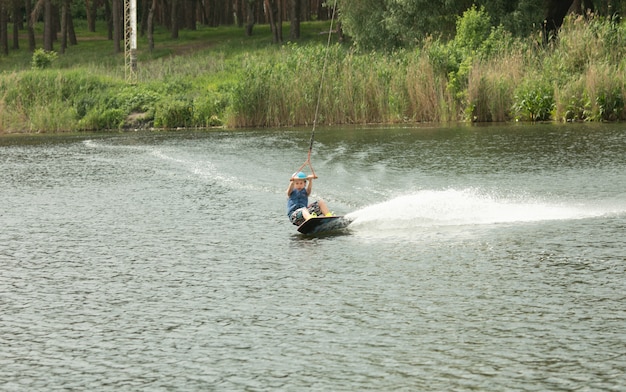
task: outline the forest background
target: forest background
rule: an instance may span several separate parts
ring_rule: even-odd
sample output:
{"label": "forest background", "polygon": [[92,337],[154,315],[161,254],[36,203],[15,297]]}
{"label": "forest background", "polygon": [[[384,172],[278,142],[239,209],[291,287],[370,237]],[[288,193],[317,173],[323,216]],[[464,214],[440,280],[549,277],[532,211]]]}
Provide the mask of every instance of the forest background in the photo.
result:
{"label": "forest background", "polygon": [[331,13],[335,2],[319,0],[140,0],[138,6],[139,34],[136,79],[129,82],[125,65],[123,0],[0,0],[0,132],[44,132],[136,128],[295,126],[312,124],[323,74],[318,124],[477,121],[618,121],[626,118],[626,29],[620,15],[626,10],[626,0],[484,0],[480,1],[422,0],[337,0],[337,14]]}

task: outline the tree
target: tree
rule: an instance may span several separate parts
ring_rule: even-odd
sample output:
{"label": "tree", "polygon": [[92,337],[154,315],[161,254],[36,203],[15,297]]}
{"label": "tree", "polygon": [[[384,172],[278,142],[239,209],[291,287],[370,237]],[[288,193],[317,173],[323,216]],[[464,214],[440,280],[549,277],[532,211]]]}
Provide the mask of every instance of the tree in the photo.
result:
{"label": "tree", "polygon": [[441,35],[449,37],[454,33],[456,18],[473,4],[473,0],[441,0],[437,1],[429,0],[366,0],[360,1],[340,0],[339,7],[341,15],[342,26],[345,32],[352,37],[356,45],[364,49],[390,49],[395,47],[415,45],[429,35]]}
{"label": "tree", "polygon": [[255,0],[245,0],[246,10],[246,19],[245,36],[252,36],[253,27],[255,23],[255,16],[257,1]]}
{"label": "tree", "polygon": [[269,21],[271,28],[274,43],[282,43],[282,21],[280,9],[280,0],[264,0],[265,8]]}
{"label": "tree", "polygon": [[67,48],[68,44],[68,40],[71,45],[76,45],[77,41],[74,30],[73,25],[73,20],[71,14],[71,0],[63,0],[61,8],[61,45],[60,52],[64,53]]}
{"label": "tree", "polygon": [[53,51],[53,42],[55,34],[53,14],[53,9],[51,0],[43,0],[44,14],[44,24],[43,47],[44,51]]}
{"label": "tree", "polygon": [[13,10],[13,19],[12,17],[13,23],[13,49],[19,49],[19,29],[24,27],[22,22],[23,16],[22,11],[18,0],[12,0]]}
{"label": "tree", "polygon": [[193,31],[196,30],[196,18],[197,0],[183,0],[181,4],[182,8],[180,17],[182,18],[182,24],[183,28]]}
{"label": "tree", "polygon": [[107,26],[107,37],[109,40],[113,40],[114,32],[113,34],[114,26],[113,28],[112,8],[109,0],[103,0],[105,9],[104,13]]}
{"label": "tree", "polygon": [[577,6],[579,13],[599,8],[597,3],[603,3],[605,9],[617,12],[626,1],[610,0],[518,0],[382,0],[364,0],[358,1],[340,0],[341,17],[345,31],[352,37],[356,45],[364,49],[387,49],[403,46],[414,46],[428,36],[451,38],[455,32],[455,24],[458,17],[472,6],[483,7],[490,17],[492,26],[502,25],[509,31],[518,36],[525,36],[533,30],[537,31],[543,26],[550,32],[556,32],[561,25],[566,14]]}
{"label": "tree", "polygon": [[85,7],[88,29],[91,33],[96,31],[96,22],[97,8],[98,0],[85,0]]}
{"label": "tree", "polygon": [[67,38],[68,34],[67,29],[68,23],[67,19],[70,17],[69,2],[68,0],[63,0],[61,8],[61,44],[60,53],[64,54],[67,47]]}
{"label": "tree", "polygon": [[565,17],[568,11],[573,4],[573,0],[550,0],[546,2],[544,26],[545,33],[554,32],[558,30],[562,24]]}
{"label": "tree", "polygon": [[302,4],[301,0],[290,0],[290,33],[289,40],[296,40],[300,38],[300,20]]}
{"label": "tree", "polygon": [[171,0],[171,6],[170,15],[171,19],[170,24],[170,37],[173,39],[178,39],[179,35],[179,25],[178,21],[179,21],[178,15],[179,7],[179,0]]}
{"label": "tree", "polygon": [[35,44],[36,46],[33,24],[33,19],[31,15],[32,11],[32,5],[31,0],[25,0],[25,11],[27,18],[26,17],[27,25],[27,32],[29,44],[29,49],[32,53],[35,49]]}
{"label": "tree", "polygon": [[5,4],[5,0],[0,0],[0,47],[2,54],[9,55],[8,36],[8,25],[7,8]]}
{"label": "tree", "polygon": [[149,51],[152,52],[154,49],[154,16],[155,10],[157,6],[157,0],[152,0],[147,19],[147,35]]}
{"label": "tree", "polygon": [[394,37],[388,36],[382,24],[384,18],[385,10],[384,0],[364,0],[360,1],[340,0],[339,10],[344,30],[353,39],[356,46],[363,49],[379,48],[391,46],[395,41]]}
{"label": "tree", "polygon": [[122,18],[123,8],[121,4],[121,0],[112,0],[112,8],[111,6],[112,18],[113,33],[114,49],[116,54],[122,52],[120,43],[123,37],[123,27]]}

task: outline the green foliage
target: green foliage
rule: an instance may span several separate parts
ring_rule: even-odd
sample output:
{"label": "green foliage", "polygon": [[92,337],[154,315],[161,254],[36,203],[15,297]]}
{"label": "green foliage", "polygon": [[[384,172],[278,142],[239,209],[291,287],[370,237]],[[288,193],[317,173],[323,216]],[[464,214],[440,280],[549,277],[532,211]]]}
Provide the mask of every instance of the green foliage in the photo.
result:
{"label": "green foliage", "polygon": [[[233,89],[232,105],[231,109],[233,113],[240,114],[244,114],[252,121],[261,126],[265,125],[261,117],[265,106],[268,102],[268,94],[271,81],[268,80],[271,73],[271,64],[264,65],[255,63],[246,62],[242,71],[239,77],[239,81]],[[243,125],[249,125],[245,122]]]}
{"label": "green foliage", "polygon": [[155,110],[154,126],[159,127],[166,128],[187,127],[191,127],[195,126],[194,119],[194,111],[192,102],[182,99],[175,99],[171,100],[165,100],[158,103]]}
{"label": "green foliage", "polygon": [[592,116],[592,106],[587,93],[583,91],[579,91],[570,95],[564,99],[565,108],[565,112],[563,118],[566,121],[583,121],[590,120]]}
{"label": "green foliage", "polygon": [[501,25],[516,37],[526,37],[534,31],[537,31],[542,24],[544,17],[545,6],[546,4],[545,0],[483,0],[477,2],[484,6],[486,10],[493,18],[494,25]]}
{"label": "green foliage", "polygon": [[620,119],[624,108],[624,98],[621,90],[618,86],[600,91],[596,98],[596,103],[599,109],[598,114],[599,119],[605,121],[615,121]]}
{"label": "green foliage", "polygon": [[102,130],[121,129],[125,122],[126,114],[122,109],[103,108],[105,109],[98,108],[89,112],[81,119],[79,124],[82,129],[93,130]]}
{"label": "green foliage", "polygon": [[[24,70],[30,61],[15,56],[13,68],[3,61],[0,76],[0,131],[22,130],[43,131],[155,127],[262,126],[310,125],[314,119],[322,73],[324,77],[317,123],[360,123],[416,121],[505,121],[514,117],[520,120],[615,121],[625,119],[626,73],[626,25],[602,18],[568,18],[558,38],[545,47],[537,44],[536,37],[517,39],[502,25],[493,28],[491,20],[502,21],[497,15],[491,16],[490,2],[478,2],[459,17],[452,13],[452,25],[459,28],[453,39],[423,36],[410,30],[390,30],[389,21],[420,15],[412,2],[401,0],[367,0],[362,3],[352,1],[347,8],[382,3],[383,31],[393,32],[383,38],[385,50],[357,50],[354,46],[332,45],[328,48],[318,32],[329,23],[312,24],[309,42],[272,47],[268,38],[253,38],[249,41],[228,36],[242,31],[230,28],[199,32],[230,43],[192,52],[175,53],[176,42],[153,53],[140,53],[139,83],[130,87],[124,80],[121,55],[98,63],[94,55],[75,56],[71,53],[89,47],[101,54],[104,41],[92,40],[59,56],[53,69]],[[393,49],[398,46],[410,46],[421,41],[415,48]],[[328,63],[323,73],[324,59],[328,49]],[[435,19],[444,16],[437,11],[430,16]],[[374,23],[368,26],[373,34],[378,27]],[[450,0],[444,7],[457,7]],[[202,39],[195,37],[192,44],[197,45]],[[511,3],[512,7],[521,5],[521,0]]]}
{"label": "green foliage", "polygon": [[[231,113],[246,114],[247,121],[239,118],[234,121],[238,126],[248,126],[254,124],[262,126],[277,125],[292,125],[300,122],[309,123],[313,121],[315,106],[327,49],[320,45],[303,46],[289,45],[282,49],[279,56],[270,59],[249,57],[245,60],[238,76],[238,81],[232,88]],[[328,50],[327,68],[325,78],[327,88],[334,88],[335,75],[345,72],[351,72],[351,68],[346,66],[353,58],[339,45],[333,45]],[[336,104],[334,96],[323,103],[330,106]]]}
{"label": "green foliage", "polygon": [[[490,17],[483,7],[479,9],[473,6],[458,17],[456,26],[457,30],[455,38],[444,45],[438,42],[427,46],[429,57],[435,69],[445,73],[448,78],[447,89],[461,106],[468,101],[468,80],[475,63],[481,61],[486,61],[499,54],[508,53],[515,43],[513,37],[501,25],[496,28],[491,27]],[[486,109],[485,105],[472,103],[473,107],[466,111],[470,118],[492,118],[483,114],[477,115],[474,111]]]}
{"label": "green foliage", "polygon": [[398,43],[395,36],[392,32],[386,31],[385,27],[382,22],[385,16],[385,0],[364,0],[360,1],[342,0],[339,6],[341,15],[342,27],[347,34],[352,37],[356,46],[363,50],[370,50],[375,48],[382,49],[392,47]]}
{"label": "green foliage", "polygon": [[473,70],[468,84],[467,101],[468,103],[465,109],[465,118],[470,121],[478,122],[493,121],[506,121],[512,118],[511,110],[513,105],[512,94],[515,88],[516,81],[512,79],[511,75],[502,70],[497,68],[493,62],[477,65],[478,69]]}
{"label": "green foliage", "polygon": [[6,86],[6,95],[7,101],[13,108],[30,110],[35,107],[48,104],[52,102],[62,102],[66,105],[72,106],[78,102],[88,101],[90,97],[98,95],[105,91],[110,82],[100,76],[93,76],[81,70],[65,71],[66,72],[47,70],[41,71],[30,71],[21,73]]}
{"label": "green foliage", "polygon": [[211,127],[223,125],[223,115],[229,105],[228,95],[220,92],[208,91],[206,94],[196,98],[193,103],[193,122],[195,126],[204,127]]}
{"label": "green foliage", "polygon": [[486,39],[479,45],[477,52],[481,59],[489,59],[498,56],[506,55],[517,49],[519,45],[519,40],[515,39],[512,34],[501,25],[490,28],[490,32]]}
{"label": "green foliage", "polygon": [[76,129],[77,125],[77,116],[74,108],[70,106],[65,105],[61,102],[56,101],[46,105],[37,106],[28,119],[28,130],[33,131],[39,131],[48,132],[46,131],[57,132],[70,131]]}
{"label": "green foliage", "polygon": [[42,69],[49,68],[52,64],[57,58],[57,53],[53,51],[46,51],[40,48],[34,51],[32,58],[31,65],[32,69]]}
{"label": "green foliage", "polygon": [[[458,35],[460,30],[464,40],[469,39],[462,44],[474,49],[478,49],[481,34],[483,39],[489,34],[491,27],[500,26],[517,37],[525,37],[534,30],[538,30],[544,17],[545,3],[541,0],[481,0],[477,1],[465,0],[456,1],[448,0],[440,1],[418,0],[340,0],[341,17],[344,29],[353,39],[357,47],[362,50],[387,50],[399,47],[412,47],[419,44],[430,36],[446,39],[453,37],[455,29]],[[458,17],[472,8],[476,19],[465,18],[460,27]],[[488,20],[482,19],[481,12],[491,15]],[[471,31],[470,35],[465,35],[465,23]]]}
{"label": "green foliage", "polygon": [[424,51],[434,69],[442,74],[447,75],[457,72],[463,57],[456,46],[449,43],[444,43],[438,40],[431,42],[427,42],[424,48]]}
{"label": "green foliage", "polygon": [[549,120],[552,112],[555,108],[554,91],[550,84],[541,80],[528,79],[515,90],[514,97],[514,110],[516,115],[516,119],[526,121],[542,121]]}
{"label": "green foliage", "polygon": [[459,47],[465,53],[471,53],[476,52],[487,39],[491,32],[491,22],[489,16],[483,6],[479,9],[473,6],[463,13],[462,17],[459,17],[456,24],[456,34],[454,40],[455,46]]}

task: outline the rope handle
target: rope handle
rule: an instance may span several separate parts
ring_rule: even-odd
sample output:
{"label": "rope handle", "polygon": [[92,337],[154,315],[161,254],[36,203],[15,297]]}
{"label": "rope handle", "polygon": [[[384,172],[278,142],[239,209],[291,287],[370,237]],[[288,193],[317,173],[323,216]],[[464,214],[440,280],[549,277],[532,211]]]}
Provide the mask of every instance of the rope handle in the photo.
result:
{"label": "rope handle", "polygon": [[315,131],[319,112],[322,93],[324,82],[324,77],[326,72],[328,56],[329,46],[330,48],[333,26],[337,5],[337,0],[334,0],[328,37],[327,45],[324,57],[324,59],[318,92],[317,102],[316,104],[315,111],[312,128],[307,159],[300,167],[296,172],[300,172],[303,169],[308,166],[310,169],[313,177],[312,178],[316,179],[318,178],[311,164],[311,154],[313,147]]}
{"label": "rope handle", "polygon": [[312,176],[313,179],[317,179],[319,177],[316,175],[311,163],[311,149],[309,149],[309,151],[307,159],[296,171],[296,173],[301,171],[306,167],[308,166],[310,168]]}

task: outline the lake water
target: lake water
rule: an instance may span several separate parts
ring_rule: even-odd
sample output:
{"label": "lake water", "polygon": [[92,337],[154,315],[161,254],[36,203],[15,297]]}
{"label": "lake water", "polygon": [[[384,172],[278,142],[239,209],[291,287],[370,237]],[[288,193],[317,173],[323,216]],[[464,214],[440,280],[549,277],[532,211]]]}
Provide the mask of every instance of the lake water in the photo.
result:
{"label": "lake water", "polygon": [[626,125],[547,125],[317,129],[311,162],[319,178],[314,182],[313,198],[323,197],[334,212],[356,219],[347,232],[338,235],[311,237],[300,236],[285,216],[288,177],[306,160],[311,129],[25,136],[0,137],[0,391],[106,390],[288,391],[394,391],[626,391]]}

